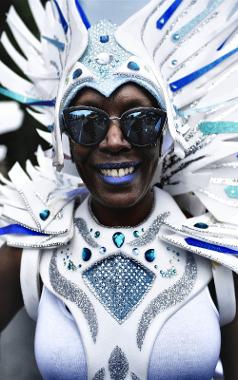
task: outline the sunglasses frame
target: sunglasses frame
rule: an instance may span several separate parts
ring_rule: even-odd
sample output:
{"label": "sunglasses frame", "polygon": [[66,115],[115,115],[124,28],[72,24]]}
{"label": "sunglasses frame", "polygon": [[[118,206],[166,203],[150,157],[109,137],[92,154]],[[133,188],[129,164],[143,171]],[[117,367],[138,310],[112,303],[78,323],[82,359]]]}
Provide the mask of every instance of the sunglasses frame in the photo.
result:
{"label": "sunglasses frame", "polygon": [[[158,108],[152,107],[138,107],[132,108],[126,111],[119,117],[115,116],[111,116],[105,111],[99,108],[91,106],[85,106],[81,105],[83,106],[78,106],[68,107],[63,110],[63,114],[64,128],[62,132],[65,132],[71,140],[77,144],[87,147],[92,147],[98,145],[105,137],[108,131],[111,121],[116,120],[120,122],[120,126],[122,133],[124,137],[132,146],[139,147],[144,148],[142,147],[157,146],[157,141],[159,137],[162,133],[167,120],[167,116],[166,112]],[[78,142],[73,139],[69,131],[69,127],[67,125],[65,118],[69,114],[73,111],[77,111],[78,110],[89,110],[97,112],[102,115],[106,116],[108,123],[107,127],[103,136],[99,141],[88,144]],[[133,142],[125,136],[125,131],[123,127],[123,119],[128,115],[134,112],[138,112],[141,111],[152,111],[161,116],[162,120],[162,126],[159,132],[155,143],[141,144],[137,144]],[[122,119],[122,124],[121,122]]]}

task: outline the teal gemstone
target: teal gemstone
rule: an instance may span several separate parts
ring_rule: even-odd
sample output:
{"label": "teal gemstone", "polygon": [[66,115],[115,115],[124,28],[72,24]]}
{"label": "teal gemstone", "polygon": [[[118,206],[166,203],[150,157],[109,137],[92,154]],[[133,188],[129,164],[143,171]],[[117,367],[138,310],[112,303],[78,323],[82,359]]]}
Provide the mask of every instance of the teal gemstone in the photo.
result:
{"label": "teal gemstone", "polygon": [[145,255],[145,259],[149,262],[153,262],[155,260],[156,254],[154,249],[150,249],[146,251],[144,255]]}
{"label": "teal gemstone", "polygon": [[43,221],[47,220],[50,214],[50,211],[47,209],[43,210],[42,210],[39,215],[40,217]]}
{"label": "teal gemstone", "polygon": [[194,227],[202,229],[207,229],[209,226],[207,224],[202,222],[197,222],[199,223],[195,223],[194,226]]}
{"label": "teal gemstone", "polygon": [[225,189],[224,189],[228,197],[231,198],[237,199],[238,197],[238,186],[234,186],[230,185],[230,186],[225,187]]}
{"label": "teal gemstone", "polygon": [[98,231],[96,231],[94,235],[95,238],[98,238],[100,236],[100,232]]}
{"label": "teal gemstone", "polygon": [[91,250],[85,247],[84,247],[82,251],[82,257],[83,261],[89,261],[92,255],[92,254]]}
{"label": "teal gemstone", "polygon": [[139,71],[140,69],[139,65],[135,62],[134,61],[130,61],[127,65],[128,68],[134,71]]}
{"label": "teal gemstone", "polygon": [[139,231],[135,230],[133,233],[134,237],[138,238],[140,236]]}
{"label": "teal gemstone", "polygon": [[123,244],[125,240],[125,238],[124,234],[120,232],[117,232],[113,234],[112,238],[113,242],[116,246],[118,248],[120,248]]}

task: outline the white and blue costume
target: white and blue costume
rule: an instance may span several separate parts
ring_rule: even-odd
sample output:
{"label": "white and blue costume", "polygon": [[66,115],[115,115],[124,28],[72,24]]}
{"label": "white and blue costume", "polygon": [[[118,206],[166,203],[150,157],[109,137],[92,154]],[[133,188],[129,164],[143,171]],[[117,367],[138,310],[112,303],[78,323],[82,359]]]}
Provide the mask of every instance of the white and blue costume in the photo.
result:
{"label": "white and blue costume", "polygon": [[[3,179],[1,188],[2,226],[0,230],[8,245],[24,248],[21,271],[21,283],[26,309],[33,318],[37,319],[36,340],[36,358],[44,379],[151,379],[188,379],[207,380],[213,378],[219,357],[220,345],[219,322],[223,324],[231,321],[235,315],[234,289],[231,270],[238,272],[238,217],[237,137],[238,89],[233,85],[237,75],[237,22],[238,16],[236,0],[227,1],[183,0],[152,0],[140,11],[131,17],[118,28],[107,21],[91,26],[78,0],[71,1],[59,0],[49,1],[44,9],[39,0],[28,0],[41,37],[40,41],[26,28],[13,8],[8,13],[7,22],[24,56],[17,51],[5,33],[1,40],[4,47],[12,58],[28,76],[27,80],[14,73],[4,64],[0,64],[1,85],[0,93],[25,104],[29,112],[49,130],[38,133],[53,145],[53,161],[58,170],[63,167],[65,156],[70,157],[68,142],[63,134],[62,110],[70,104],[78,91],[86,86],[93,88],[108,96],[121,85],[130,82],[136,83],[149,91],[168,114],[168,130],[164,138],[162,154],[153,184],[159,183],[164,190],[155,189],[155,206],[149,217],[136,228],[108,228],[99,224],[91,214],[88,199],[76,207],[74,199],[84,200],[85,192],[81,179],[73,174],[72,162],[66,159],[64,173],[52,168],[52,161],[39,149],[37,155],[38,167],[27,163],[26,174],[17,163],[9,173],[10,180]],[[215,283],[220,316],[214,308],[207,287],[213,275]],[[187,220],[168,192],[175,197],[180,207],[194,217]],[[40,297],[39,277],[43,283],[43,291]]]}

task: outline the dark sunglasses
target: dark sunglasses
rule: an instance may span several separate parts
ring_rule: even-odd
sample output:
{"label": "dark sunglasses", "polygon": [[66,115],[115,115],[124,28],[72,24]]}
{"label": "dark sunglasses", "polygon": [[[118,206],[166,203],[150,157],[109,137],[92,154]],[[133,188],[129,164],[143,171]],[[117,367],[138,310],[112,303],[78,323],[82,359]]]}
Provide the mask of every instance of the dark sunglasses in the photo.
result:
{"label": "dark sunglasses", "polygon": [[151,107],[142,107],[131,109],[122,114],[121,117],[111,117],[103,110],[88,106],[77,106],[63,109],[64,127],[64,132],[76,143],[85,146],[93,146],[97,145],[105,138],[112,120],[116,120],[120,121],[120,127],[125,139],[134,146],[140,147],[144,147],[156,145],[158,139],[161,134],[166,121],[166,113],[159,109]]}

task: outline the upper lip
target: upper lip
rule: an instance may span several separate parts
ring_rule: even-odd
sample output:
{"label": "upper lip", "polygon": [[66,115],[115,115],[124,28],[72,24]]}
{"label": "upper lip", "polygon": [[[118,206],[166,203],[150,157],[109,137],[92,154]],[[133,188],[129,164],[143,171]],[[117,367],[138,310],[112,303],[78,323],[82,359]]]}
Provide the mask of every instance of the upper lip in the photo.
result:
{"label": "upper lip", "polygon": [[136,167],[141,163],[138,161],[130,161],[128,162],[109,162],[97,164],[95,164],[95,168],[98,169],[102,170],[103,169],[116,169],[125,168]]}

